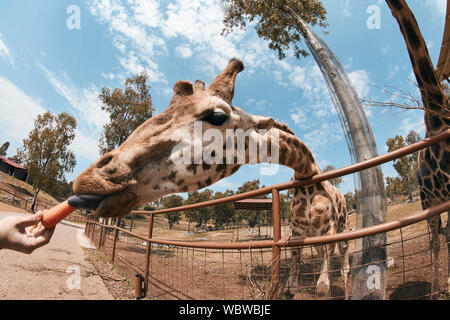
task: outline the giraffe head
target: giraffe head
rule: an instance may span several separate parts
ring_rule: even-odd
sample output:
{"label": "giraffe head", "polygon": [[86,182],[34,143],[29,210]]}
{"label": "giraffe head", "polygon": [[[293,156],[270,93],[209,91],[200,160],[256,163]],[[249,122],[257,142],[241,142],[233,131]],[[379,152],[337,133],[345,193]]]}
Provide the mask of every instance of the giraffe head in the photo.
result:
{"label": "giraffe head", "polygon": [[[194,85],[187,81],[178,81],[173,87],[173,97],[168,108],[163,112],[149,119],[137,128],[121,146],[99,158],[74,181],[73,190],[76,194],[93,194],[106,196],[94,213],[101,217],[126,215],[137,205],[153,201],[167,194],[197,190],[212,184],[236,172],[242,164],[235,161],[227,161],[225,154],[227,131],[241,129],[245,132],[252,131],[245,141],[244,150],[248,150],[248,140],[259,139],[263,132],[275,126],[288,132],[289,128],[275,122],[272,118],[247,114],[240,109],[231,105],[234,92],[236,75],[244,69],[243,63],[233,58],[223,72],[218,75],[208,88],[202,81],[196,81]],[[204,161],[205,154],[209,155],[211,161]],[[233,147],[237,143],[233,137]],[[216,147],[207,149],[212,145]],[[199,134],[197,130],[201,127]]]}

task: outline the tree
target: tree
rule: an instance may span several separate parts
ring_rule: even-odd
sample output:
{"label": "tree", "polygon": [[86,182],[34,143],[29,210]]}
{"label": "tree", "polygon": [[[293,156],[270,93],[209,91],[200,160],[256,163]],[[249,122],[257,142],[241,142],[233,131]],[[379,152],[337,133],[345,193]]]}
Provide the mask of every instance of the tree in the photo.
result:
{"label": "tree", "polygon": [[[414,153],[395,160],[393,163],[394,168],[402,179],[403,179],[403,183],[408,191],[410,201],[412,201],[412,187],[418,188],[415,172],[417,171],[417,160],[418,154]],[[402,135],[397,135],[393,138],[389,138],[386,142],[388,148],[388,152],[394,151],[416,142],[420,140],[420,136],[414,131],[412,130],[407,134],[406,140]]]}
{"label": "tree", "polygon": [[[330,179],[329,182],[334,186],[338,188],[341,183],[343,182],[343,178],[342,177],[338,177],[336,178]],[[330,165],[329,165],[323,170],[323,172],[327,172],[332,171],[337,169],[334,166]]]}
{"label": "tree", "polygon": [[33,185],[35,192],[32,207],[33,211],[37,197],[41,189],[48,191],[52,190],[56,181],[64,181],[64,174],[72,171],[76,164],[75,155],[68,148],[75,136],[76,121],[73,117],[66,113],[62,113],[56,116],[47,112],[35,118],[34,127],[23,141],[23,146],[17,150],[17,156],[27,168],[29,173],[33,176]]}
{"label": "tree", "polygon": [[386,177],[386,195],[393,200],[395,199],[395,196],[406,193],[406,188],[404,182],[401,178],[397,177],[391,178],[393,177]]}
{"label": "tree", "polygon": [[[217,205],[212,208],[213,214],[214,224],[218,227],[232,223],[234,214],[235,214],[235,209],[233,203],[226,203]],[[235,193],[231,190],[226,190],[224,193],[220,192],[216,192],[212,197],[213,200],[219,199],[231,196]]]}
{"label": "tree", "polygon": [[[241,209],[237,211],[237,216],[238,224],[243,220],[247,221],[248,226],[252,228],[258,225],[258,229],[260,234],[260,228],[261,222],[264,222],[268,220],[267,213],[265,214],[262,213],[261,210],[249,210]],[[244,182],[242,186],[238,187],[237,194],[243,193],[260,189],[260,183],[259,179],[255,179],[255,180]],[[267,195],[257,196],[256,198],[267,198]]]}
{"label": "tree", "polygon": [[344,197],[346,201],[346,207],[348,211],[350,211],[356,209],[356,202],[354,194],[351,192],[347,192],[344,196]]}
{"label": "tree", "polygon": [[291,213],[290,209],[292,200],[294,193],[294,189],[290,189],[285,193],[280,193],[280,215],[282,220],[286,221],[290,221],[291,215]]}
{"label": "tree", "polygon": [[8,142],[6,142],[2,145],[0,147],[0,156],[6,157],[8,148],[9,148],[10,144],[10,142],[6,141]]}
{"label": "tree", "polygon": [[[392,86],[388,86],[382,89],[387,95],[391,97],[388,101],[368,100],[362,100],[366,106],[387,107],[394,108],[398,108],[406,110],[422,110],[431,114],[436,113],[436,111],[425,106],[424,105],[422,98],[417,96],[417,91],[420,91],[421,89],[416,83],[417,90],[413,93],[406,90],[396,88]],[[445,82],[441,82],[442,88],[448,99],[450,99],[450,88]],[[443,109],[441,115],[445,115],[450,116],[449,110]]]}
{"label": "tree", "polygon": [[102,110],[109,112],[110,122],[104,126],[104,132],[101,137],[99,143],[100,154],[104,154],[120,146],[137,127],[151,117],[154,110],[152,106],[152,101],[147,82],[147,75],[144,73],[131,78],[127,78],[124,83],[125,89],[117,88],[113,90],[103,87],[99,96],[99,98],[102,103]]}
{"label": "tree", "polygon": [[[185,215],[187,218],[189,223],[194,221],[197,222],[196,229],[205,228],[207,223],[211,218],[213,209],[210,207],[206,207],[187,211]],[[185,202],[186,205],[192,204],[199,203],[211,200],[212,195],[212,191],[206,188],[203,192],[194,191],[188,193],[188,197]],[[190,224],[189,227],[190,229]]]}
{"label": "tree", "polygon": [[[268,41],[269,48],[277,51],[279,59],[287,57],[285,52],[292,49],[296,58],[305,57],[309,54],[299,43],[304,36],[302,29],[299,25],[298,20],[301,19],[305,24],[318,25],[324,29],[328,26],[326,19],[326,11],[321,2],[314,0],[274,0],[270,1],[264,0],[225,0],[226,10],[226,15],[224,19],[224,23],[225,27],[222,34],[230,34],[235,27],[246,28],[246,21],[252,22],[259,18],[256,28],[258,36]],[[293,16],[290,12],[295,12],[298,16]]]}
{"label": "tree", "polygon": [[[183,199],[181,196],[174,194],[176,195],[170,195],[161,199],[164,208],[172,208],[179,207],[183,205]],[[179,212],[175,212],[173,213],[166,213],[165,216],[169,224],[169,229],[172,229],[174,224],[179,222],[181,219],[181,213]]]}

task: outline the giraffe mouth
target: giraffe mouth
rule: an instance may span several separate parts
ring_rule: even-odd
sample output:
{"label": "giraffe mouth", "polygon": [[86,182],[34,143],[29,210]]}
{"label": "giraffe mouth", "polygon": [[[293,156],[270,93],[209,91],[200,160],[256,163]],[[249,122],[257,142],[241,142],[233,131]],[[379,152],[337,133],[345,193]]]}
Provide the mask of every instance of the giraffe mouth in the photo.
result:
{"label": "giraffe mouth", "polygon": [[80,195],[76,194],[76,195],[70,197],[68,200],[69,205],[77,209],[79,209],[96,210],[100,205],[106,198],[108,196],[100,195],[89,195],[91,194]]}
{"label": "giraffe mouth", "polygon": [[119,217],[128,215],[138,203],[137,195],[135,192],[128,190],[123,190],[123,191],[116,193],[104,196],[102,200],[97,203],[95,210],[94,215],[98,217]]}

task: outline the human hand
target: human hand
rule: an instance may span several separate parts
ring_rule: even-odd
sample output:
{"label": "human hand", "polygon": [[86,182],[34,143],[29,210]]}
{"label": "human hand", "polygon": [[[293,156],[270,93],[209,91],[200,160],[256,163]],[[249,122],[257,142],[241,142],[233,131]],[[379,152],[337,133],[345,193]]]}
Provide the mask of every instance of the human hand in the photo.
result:
{"label": "human hand", "polygon": [[47,229],[41,223],[43,212],[40,211],[33,215],[25,217],[8,217],[0,220],[0,249],[9,249],[29,254],[33,252],[36,249],[48,243],[49,243],[55,228]]}

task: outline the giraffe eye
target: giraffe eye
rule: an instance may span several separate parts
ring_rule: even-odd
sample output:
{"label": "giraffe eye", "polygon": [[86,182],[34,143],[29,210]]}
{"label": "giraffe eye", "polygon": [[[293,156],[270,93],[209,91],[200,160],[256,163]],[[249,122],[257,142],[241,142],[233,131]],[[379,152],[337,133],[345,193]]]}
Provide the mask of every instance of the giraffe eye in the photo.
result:
{"label": "giraffe eye", "polygon": [[201,120],[204,121],[205,121],[215,126],[219,126],[226,122],[228,118],[228,115],[222,112],[212,112],[210,113]]}

